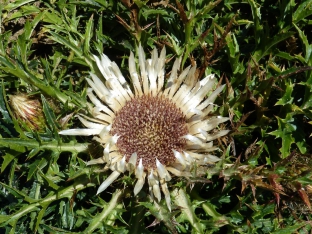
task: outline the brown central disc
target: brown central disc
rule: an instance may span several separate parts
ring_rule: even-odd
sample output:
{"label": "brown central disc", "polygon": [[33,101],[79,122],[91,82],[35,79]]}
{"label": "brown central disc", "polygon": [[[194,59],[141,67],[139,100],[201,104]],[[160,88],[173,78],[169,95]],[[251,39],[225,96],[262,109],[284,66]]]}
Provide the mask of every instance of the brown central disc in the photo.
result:
{"label": "brown central disc", "polygon": [[138,156],[138,160],[142,157],[143,165],[146,169],[156,168],[156,157],[164,166],[176,160],[172,149],[181,152],[186,144],[186,139],[180,138],[188,133],[185,117],[181,111],[169,99],[161,97],[142,96],[135,98],[128,102],[126,104],[117,114],[112,124],[111,134],[120,136],[117,142],[118,149],[121,155],[126,155],[127,160],[129,160],[130,156],[136,152]]}

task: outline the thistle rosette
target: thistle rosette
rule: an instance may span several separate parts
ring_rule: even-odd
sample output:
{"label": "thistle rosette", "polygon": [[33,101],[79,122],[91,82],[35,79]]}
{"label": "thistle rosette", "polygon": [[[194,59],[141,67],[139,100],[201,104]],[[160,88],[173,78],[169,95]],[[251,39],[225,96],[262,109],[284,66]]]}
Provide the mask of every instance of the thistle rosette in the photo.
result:
{"label": "thistle rosette", "polygon": [[92,117],[81,115],[77,116],[86,128],[82,129],[72,129],[61,131],[60,134],[67,135],[81,135],[86,136],[93,135],[95,140],[99,142],[104,148],[103,157],[89,161],[87,165],[104,164],[104,169],[109,169],[113,172],[98,188],[97,194],[102,192],[123,173],[127,171],[134,174],[137,180],[134,189],[134,195],[139,193],[147,180],[151,196],[157,201],[161,201],[161,191],[163,192],[169,211],[171,207],[171,201],[167,182],[171,180],[171,176],[183,177],[192,177],[192,171],[198,166],[212,164],[221,159],[210,153],[218,148],[212,144],[214,140],[227,134],[230,130],[218,130],[217,126],[230,118],[218,116],[210,116],[215,107],[214,102],[217,96],[223,89],[224,85],[218,87],[213,91],[216,81],[215,76],[211,74],[201,80],[197,80],[195,73],[197,67],[188,67],[179,74],[180,61],[179,57],[174,63],[169,79],[165,81],[165,68],[166,52],[164,47],[159,56],[156,48],[152,52],[151,58],[146,60],[143,48],[139,46],[138,51],[139,57],[138,62],[139,72],[136,67],[136,61],[131,51],[129,59],[129,70],[131,81],[131,85],[127,82],[117,65],[104,54],[99,57],[93,56],[101,73],[106,80],[105,84],[95,74],[90,73],[91,79],[86,79],[90,87],[86,92],[92,104],[88,105]]}

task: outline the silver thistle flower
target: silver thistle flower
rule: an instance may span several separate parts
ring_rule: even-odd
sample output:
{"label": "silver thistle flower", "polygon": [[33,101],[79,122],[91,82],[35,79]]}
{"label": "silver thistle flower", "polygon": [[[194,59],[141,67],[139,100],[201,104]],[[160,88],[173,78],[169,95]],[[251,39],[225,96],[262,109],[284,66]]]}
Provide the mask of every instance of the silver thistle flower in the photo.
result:
{"label": "silver thistle flower", "polygon": [[[95,140],[104,146],[103,157],[89,161],[87,165],[98,164],[105,164],[105,169],[111,169],[112,173],[98,188],[97,194],[102,192],[123,173],[127,171],[134,173],[137,180],[134,190],[135,195],[140,192],[147,179],[151,196],[157,201],[161,201],[161,191],[163,192],[169,211],[172,207],[167,182],[171,180],[171,175],[190,177],[195,166],[218,162],[219,158],[209,153],[217,149],[212,141],[227,134],[229,130],[220,130],[210,134],[219,124],[227,121],[228,117],[214,116],[209,116],[213,108],[213,103],[218,94],[223,90],[224,86],[220,86],[212,92],[216,79],[213,75],[209,75],[200,81],[196,80],[195,75],[196,67],[190,66],[178,74],[181,59],[176,59],[169,78],[165,85],[165,60],[166,52],[164,47],[158,57],[157,49],[153,50],[151,58],[146,60],[143,48],[139,46],[139,72],[137,71],[134,55],[130,52],[129,65],[129,71],[133,87],[133,90],[123,76],[117,65],[104,54],[99,58],[94,56],[97,65],[106,81],[105,85],[94,73],[90,74],[92,79],[87,79],[90,87],[87,92],[89,98],[93,105],[88,105],[92,118],[83,115],[77,116],[86,128],[82,129],[72,129],[61,131],[60,134],[67,135],[93,135]],[[211,91],[210,97],[205,96]]]}

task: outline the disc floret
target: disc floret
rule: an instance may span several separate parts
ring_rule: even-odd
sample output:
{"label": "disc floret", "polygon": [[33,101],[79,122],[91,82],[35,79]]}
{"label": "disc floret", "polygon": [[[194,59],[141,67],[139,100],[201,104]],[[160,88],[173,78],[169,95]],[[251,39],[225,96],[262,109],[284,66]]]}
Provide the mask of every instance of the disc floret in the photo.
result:
{"label": "disc floret", "polygon": [[135,153],[142,159],[143,166],[149,170],[156,169],[156,164],[155,159],[158,159],[161,164],[168,165],[176,160],[172,150],[183,152],[182,151],[186,144],[186,139],[181,137],[187,134],[186,120],[181,110],[176,107],[169,99],[159,96],[153,97],[148,95],[144,95],[127,102],[126,105],[117,113],[112,126],[111,135],[119,135],[116,145],[121,155],[125,155],[128,161],[133,153]]}

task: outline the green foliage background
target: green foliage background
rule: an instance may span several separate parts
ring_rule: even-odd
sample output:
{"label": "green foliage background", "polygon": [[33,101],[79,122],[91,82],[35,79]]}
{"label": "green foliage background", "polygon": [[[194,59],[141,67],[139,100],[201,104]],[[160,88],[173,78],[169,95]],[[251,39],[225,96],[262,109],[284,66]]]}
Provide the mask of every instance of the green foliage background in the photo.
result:
{"label": "green foliage background", "polygon": [[[227,233],[311,233],[311,167],[312,71],[312,1],[226,0],[142,1],[138,0],[108,1],[103,0],[67,1],[2,0],[0,20],[0,76],[1,80],[0,97],[0,166],[0,233]],[[96,167],[86,167],[84,162],[96,157],[103,150],[89,138],[61,137],[57,133],[62,129],[82,126],[73,116],[79,112],[85,112],[87,85],[85,79],[91,71],[98,73],[92,55],[98,55],[103,52],[119,65],[126,77],[129,51],[135,51],[140,42],[147,52],[166,45],[169,71],[174,57],[182,56],[181,69],[191,64],[197,64],[197,72],[201,78],[214,72],[227,87],[217,100],[219,115],[230,116],[231,122],[221,127],[232,129],[231,134],[218,142],[222,161],[207,171],[207,178],[200,181],[175,180],[169,185],[173,201],[173,211],[169,212],[164,203],[151,203],[144,191],[134,198],[132,191],[134,179],[126,174],[99,196],[95,196],[97,187],[107,176],[109,172],[98,173]],[[8,96],[23,92],[33,99],[41,100],[45,123],[38,129],[33,129],[14,115]]]}

